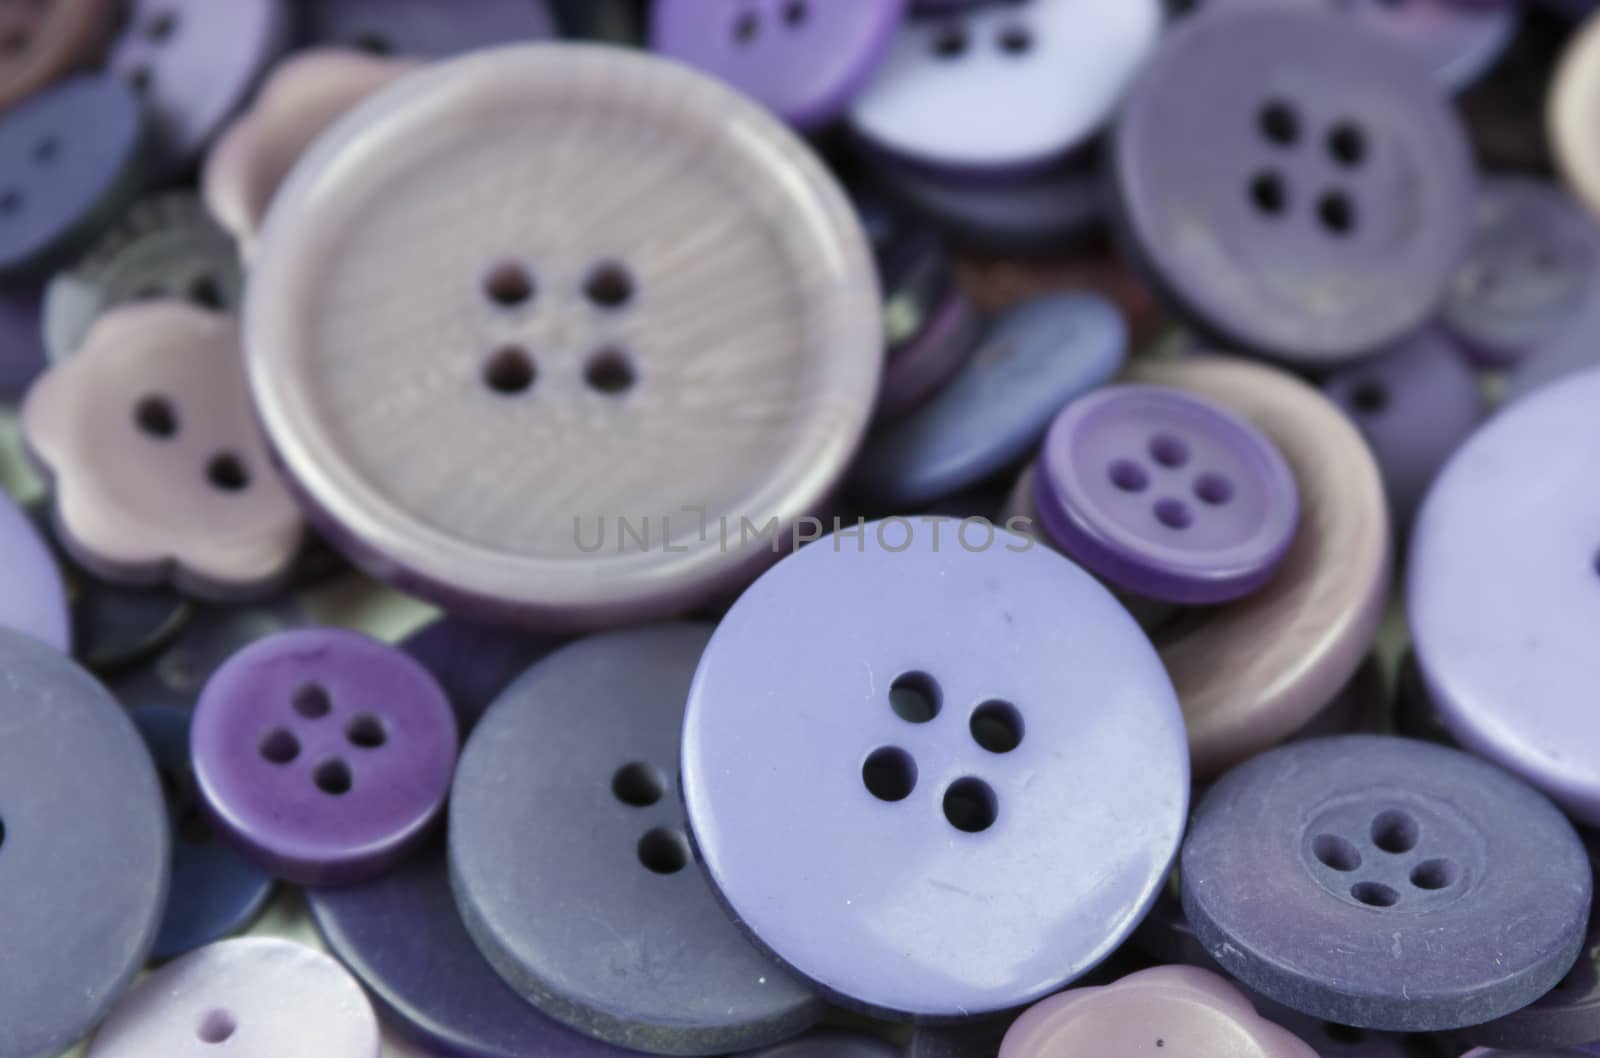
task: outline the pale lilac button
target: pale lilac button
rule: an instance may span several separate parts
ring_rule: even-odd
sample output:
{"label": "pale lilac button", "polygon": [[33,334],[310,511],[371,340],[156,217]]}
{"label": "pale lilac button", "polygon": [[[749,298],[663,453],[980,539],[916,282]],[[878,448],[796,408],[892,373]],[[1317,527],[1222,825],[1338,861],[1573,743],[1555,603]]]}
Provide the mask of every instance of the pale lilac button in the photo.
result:
{"label": "pale lilac button", "polygon": [[286,879],[304,884],[352,884],[375,876],[404,857],[424,839],[444,804],[458,748],[457,726],[449,703],[435,679],[416,661],[396,649],[356,633],[332,628],[290,631],[257,642],[232,656],[208,681],[195,709],[191,738],[197,784],[207,808],[228,839],[253,860]]}
{"label": "pale lilac button", "polygon": [[289,57],[273,69],[251,106],[225,130],[205,160],[200,183],[206,206],[218,223],[238,240],[242,252],[249,257],[257,233],[275,193],[297,159],[322,131],[363,99],[419,65],[418,60],[383,58],[352,51],[313,49]]}
{"label": "pale lilac button", "polygon": [[1247,595],[1267,581],[1283,558],[1296,532],[1299,516],[1298,488],[1290,468],[1271,441],[1249,422],[1202,398],[1158,386],[1111,386],[1077,399],[1056,417],[1040,454],[1036,488],[1037,509],[1051,537],[1063,551],[1115,586],[1138,595],[1184,604],[1220,603]]}
{"label": "pale lilac button", "polygon": [[769,535],[738,533],[741,525],[788,527],[820,507],[853,456],[875,404],[882,367],[882,308],[871,257],[852,206],[807,146],[765,110],[715,81],[672,61],[600,46],[561,44],[495,48],[435,65],[397,82],[333,126],[301,161],[277,198],[252,267],[246,310],[246,349],[257,405],[278,452],[322,527],[366,571],[469,616],[566,628],[603,625],[684,611],[743,585],[774,558]]}
{"label": "pale lilac button", "polygon": [[1195,775],[1212,776],[1292,734],[1333,700],[1364,659],[1374,639],[1388,593],[1391,568],[1390,528],[1380,475],[1364,440],[1338,409],[1315,390],[1282,371],[1246,361],[1194,356],[1165,362],[1136,361],[1129,375],[1135,381],[1165,385],[1208,399],[1253,423],[1275,444],[1295,474],[1301,503],[1300,527],[1277,573],[1262,589],[1239,601],[1189,614],[1156,633],[1154,639],[1183,704]]}
{"label": "pale lilac button", "polygon": [[127,304],[100,318],[77,355],[56,365],[31,388],[21,414],[24,440],[50,477],[60,538],[82,564],[107,580],[142,584],[170,580],[187,593],[224,600],[270,592],[286,578],[304,537],[301,515],[273,466],[253,414],[239,349],[237,322],[179,302]]}
{"label": "pale lilac button", "polygon": [[1156,43],[1162,19],[1158,0],[1029,0],[913,17],[902,27],[886,57],[849,111],[851,130],[875,150],[933,166],[988,171],[1011,170],[1057,159],[1099,132]]}
{"label": "pale lilac button", "polygon": [[359,984],[331,957],[302,945],[277,938],[251,937],[218,942],[185,955],[150,974],[114,1008],[89,1047],[88,1058],[205,1058],[215,1055],[251,1058],[379,1058],[382,1050],[377,1019]]}
{"label": "pale lilac button", "polygon": [[1108,986],[1070,990],[1035,1004],[1020,1016],[1003,1039],[998,1058],[1104,1058],[1108,1055],[1159,1055],[1164,1051],[1185,1058],[1318,1058],[1315,1051],[1291,1032],[1259,1016],[1244,993],[1220,974],[1191,966],[1162,966],[1134,973]]}
{"label": "pale lilac button", "polygon": [[906,0],[712,0],[657,0],[652,9],[651,44],[656,51],[694,66],[731,84],[800,128],[816,128],[828,122],[844,108],[881,59],[901,21]]}

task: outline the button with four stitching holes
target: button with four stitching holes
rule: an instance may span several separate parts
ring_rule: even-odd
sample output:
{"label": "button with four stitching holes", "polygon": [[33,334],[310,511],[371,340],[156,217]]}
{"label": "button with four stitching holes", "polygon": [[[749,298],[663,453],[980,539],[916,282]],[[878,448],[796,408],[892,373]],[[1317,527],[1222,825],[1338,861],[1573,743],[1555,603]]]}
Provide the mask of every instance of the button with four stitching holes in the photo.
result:
{"label": "button with four stitching holes", "polygon": [[356,632],[321,628],[289,631],[254,643],[232,655],[206,684],[194,714],[191,742],[197,783],[215,827],[251,859],[282,878],[302,884],[352,884],[375,876],[399,863],[424,840],[443,807],[457,753],[457,728],[448,702],[435,679],[413,658]]}
{"label": "button with four stitching holes", "polygon": [[1378,349],[1419,326],[1432,313],[1465,249],[1473,176],[1464,132],[1439,91],[1402,50],[1332,12],[1248,7],[1180,22],[1167,37],[1123,103],[1110,150],[1115,186],[1114,219],[1153,283],[1196,324],[1235,346],[1311,366],[1327,365]]}
{"label": "button with four stitching holes", "polygon": [[1582,944],[1591,897],[1591,872],[1584,848],[1569,822],[1538,792],[1483,759],[1433,744],[1383,736],[1351,735],[1298,742],[1266,752],[1223,776],[1198,803],[1182,853],[1182,900],[1188,920],[1208,952],[1236,979],[1289,1007],[1341,1024],[1394,1031],[1435,1031],[1473,1024],[1516,1010],[1549,991],[1571,968]]}
{"label": "button with four stitching holes", "polygon": [[1127,592],[1175,603],[1220,603],[1249,594],[1271,577],[1293,541],[1299,517],[1298,489],[1289,466],[1270,440],[1248,421],[1202,398],[1154,385],[1104,387],[1074,401],[1056,417],[1041,451],[1035,481],[1036,509],[1047,532],[1062,551],[1102,578]]}
{"label": "button with four stitching holes", "polygon": [[156,772],[136,730],[115,700],[92,678],[56,648],[0,628],[0,724],[6,736],[0,739],[0,953],[0,1054],[22,1058],[54,1058],[97,1025],[143,965],[155,939],[167,900],[169,871],[168,821]]}
{"label": "button with four stitching holes", "polygon": [[[803,143],[757,105],[680,64],[598,45],[523,46],[490,50],[433,66],[391,85],[321,136],[279,194],[252,264],[245,341],[258,411],[315,519],[368,572],[467,616],[578,629],[680,612],[742,586],[774,557],[761,533],[739,538],[740,524],[791,526],[823,503],[854,454],[875,402],[883,362],[881,306],[871,256],[851,204]],[[520,204],[511,214],[490,205],[511,197]],[[372,297],[389,305],[375,328]]]}
{"label": "button with four stitching holes", "polygon": [[823,538],[783,560],[741,596],[716,630],[696,673],[683,726],[683,795],[704,865],[734,915],[764,947],[848,1006],[891,1018],[948,1019],[998,1012],[1035,1000],[1082,975],[1118,947],[1149,908],[1167,872],[1187,812],[1188,772],[1183,727],[1172,688],[1149,642],[1114,598],[1075,564],[1009,531],[946,524],[938,539],[930,522],[899,517]]}

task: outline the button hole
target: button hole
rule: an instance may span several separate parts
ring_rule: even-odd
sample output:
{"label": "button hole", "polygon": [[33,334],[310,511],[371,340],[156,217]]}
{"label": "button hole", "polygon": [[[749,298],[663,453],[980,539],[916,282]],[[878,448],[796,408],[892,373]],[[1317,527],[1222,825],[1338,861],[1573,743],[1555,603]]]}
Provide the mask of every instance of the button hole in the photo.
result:
{"label": "button hole", "polygon": [[917,778],[917,769],[914,759],[903,749],[891,746],[878,748],[868,755],[862,766],[862,781],[869,793],[880,800],[888,802],[897,802],[903,800],[914,790]]}
{"label": "button hole", "polygon": [[637,854],[640,864],[655,874],[670,875],[681,871],[690,861],[690,850],[686,836],[678,828],[659,828],[648,831],[640,840],[637,847]]}
{"label": "button hole", "polygon": [[611,786],[613,794],[619,802],[635,807],[648,807],[658,802],[664,794],[665,784],[659,772],[643,762],[633,762],[620,767],[613,777]]}
{"label": "button hole", "polygon": [[385,726],[380,718],[370,713],[360,713],[350,718],[345,727],[345,735],[348,742],[358,748],[371,750],[379,748],[386,744],[388,736]]}
{"label": "button hole", "polygon": [[958,830],[969,833],[980,833],[992,826],[997,819],[998,809],[997,797],[991,787],[981,779],[969,777],[956,780],[946,791],[943,800],[943,808],[947,821]]}
{"label": "button hole", "polygon": [[899,676],[891,683],[888,694],[890,707],[901,719],[914,724],[926,723],[938,715],[942,705],[942,693],[936,681],[927,673],[919,671],[910,671]]}
{"label": "button hole", "polygon": [[319,763],[313,773],[313,781],[317,788],[327,795],[337,797],[347,794],[353,787],[353,774],[348,764],[341,759],[336,758]]}
{"label": "button hole", "polygon": [[298,687],[292,695],[291,704],[294,711],[303,718],[310,720],[319,719],[328,715],[332,708],[331,696],[324,686],[315,682],[308,682]]}

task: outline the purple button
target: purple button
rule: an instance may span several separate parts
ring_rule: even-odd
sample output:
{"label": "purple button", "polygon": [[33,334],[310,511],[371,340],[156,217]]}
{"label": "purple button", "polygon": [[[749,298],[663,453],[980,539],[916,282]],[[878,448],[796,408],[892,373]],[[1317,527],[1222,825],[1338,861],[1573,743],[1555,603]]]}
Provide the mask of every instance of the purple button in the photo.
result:
{"label": "purple button", "polygon": [[1106,1055],[1155,1055],[1166,1049],[1178,1055],[1225,1055],[1229,1058],[1317,1058],[1317,1052],[1288,1031],[1258,1015],[1243,991],[1217,973],[1189,966],[1162,966],[1134,973],[1108,986],[1071,990],[1045,1000],[1026,1010],[1007,1033],[998,1058],[1102,1058]]}
{"label": "purple button", "polygon": [[1016,534],[946,524],[937,542],[929,521],[894,518],[824,538],[780,562],[733,604],[700,661],[684,722],[683,791],[695,837],[709,874],[734,914],[767,949],[849,1006],[893,1017],[974,1017],[1028,1003],[1079,977],[1116,948],[1148,909],[1162,883],[1186,815],[1188,778],[1183,728],[1170,685],[1143,633],[1113,597],[1076,565]]}
{"label": "purple button", "polygon": [[1159,287],[1196,322],[1234,345],[1307,365],[1324,365],[1376,350],[1415,329],[1433,312],[1464,250],[1473,176],[1462,126],[1428,75],[1403,50],[1333,12],[1251,7],[1185,21],[1170,33],[1123,105],[1112,150],[1119,224]]}
{"label": "purple button", "polygon": [[464,5],[456,0],[316,0],[302,6],[302,33],[312,44],[355,49],[378,55],[448,56],[489,47],[556,36],[556,27],[544,0],[472,0]]}
{"label": "purple button", "polygon": [[70,617],[63,579],[51,550],[26,513],[0,490],[0,566],[7,587],[0,594],[0,626],[24,633],[65,654],[71,647]]}
{"label": "purple button", "polygon": [[1100,131],[1157,41],[1161,19],[1158,0],[1126,0],[1110,5],[1090,0],[1037,0],[1027,4],[994,4],[936,14],[920,14],[907,21],[848,115],[853,132],[877,151],[940,168],[989,171],[1014,170],[1056,160]]}
{"label": "purple button", "polygon": [[[1472,1024],[1518,1009],[1549,990],[1571,967],[1582,942],[1591,896],[1590,866],[1572,825],[1541,794],[1490,763],[1456,750],[1387,736],[1351,735],[1293,743],[1258,756],[1223,776],[1200,801],[1183,846],[1182,904],[1197,937],[1224,969],[1250,987],[1296,1010],[1337,1023],[1393,1031],[1434,1031]],[[1490,923],[1516,923],[1513,930],[1486,928]]]}
{"label": "purple button", "polygon": [[171,170],[180,170],[196,159],[234,111],[241,107],[270,63],[289,43],[290,17],[289,0],[232,0],[224,5],[211,0],[129,0],[125,25],[106,62],[111,73],[127,82],[150,106],[164,159]]}
{"label": "purple button", "polygon": [[0,1030],[0,1055],[43,1058],[64,1052],[98,1023],[141,968],[157,935],[168,895],[170,838],[161,789],[149,755],[127,715],[94,679],[57,649],[0,628],[0,723],[6,735],[0,739]]}
{"label": "purple button", "polygon": [[1416,652],[1434,705],[1459,744],[1494,761],[1539,787],[1583,822],[1600,824],[1600,746],[1593,738],[1593,691],[1600,682],[1600,655],[1592,632],[1600,618],[1600,492],[1594,488],[1594,468],[1600,452],[1594,417],[1600,401],[1600,371],[1590,370],[1556,383],[1509,406],[1474,434],[1449,462],[1424,501],[1411,542],[1407,586],[1408,615]]}
{"label": "purple button", "polygon": [[905,0],[736,0],[657,0],[652,9],[651,45],[655,50],[718,77],[801,128],[816,128],[840,114],[881,60],[902,20]]}
{"label": "purple button", "polygon": [[485,625],[457,618],[443,617],[419,629],[400,643],[400,648],[427,668],[438,681],[454,709],[463,736],[469,732],[496,697],[513,680],[556,645],[555,641],[513,628]]}
{"label": "purple button", "polygon": [[1473,3],[1468,0],[1406,0],[1402,4],[1386,0],[1341,0],[1359,23],[1385,35],[1414,53],[1441,84],[1455,91],[1481,78],[1501,56],[1517,32],[1520,16],[1516,3]]}
{"label": "purple button", "polygon": [[982,340],[984,323],[969,295],[958,287],[952,287],[948,295],[934,310],[925,327],[899,346],[890,350],[880,396],[879,412],[885,419],[905,414],[923,403],[956,374]]}
{"label": "purple button", "polygon": [[197,950],[155,971],[120,1003],[98,1032],[87,1058],[146,1058],[151,1055],[186,1056],[225,1054],[233,1058],[379,1058],[382,1049],[377,1020],[358,983],[330,957],[305,946],[277,938],[253,937],[219,942]]}
{"label": "purple button", "polygon": [[1467,257],[1454,278],[1441,312],[1442,322],[1478,360],[1489,366],[1512,366],[1569,327],[1585,308],[1600,300],[1600,225],[1559,186],[1529,177],[1495,175],[1484,180],[1474,204],[1472,237]]}
{"label": "purple button", "polygon": [[1118,588],[1160,600],[1189,604],[1225,602],[1251,593],[1273,574],[1293,540],[1299,517],[1298,489],[1288,465],[1271,441],[1249,422],[1201,398],[1157,386],[1113,386],[1075,400],[1054,421],[1040,455],[1034,495],[1045,528],[1064,552]]}
{"label": "purple button", "polygon": [[1323,391],[1346,412],[1369,444],[1382,475],[1392,521],[1398,534],[1406,533],[1434,475],[1488,413],[1478,378],[1453,341],[1429,327],[1384,354],[1343,367],[1323,380]]}
{"label": "purple button", "polygon": [[42,339],[41,322],[42,296],[37,288],[0,293],[0,400],[14,401],[46,367],[46,354]]}
{"label": "purple button", "polygon": [[197,783],[215,822],[250,858],[286,879],[304,884],[347,884],[371,878],[401,860],[426,834],[444,804],[457,751],[457,729],[448,701],[432,676],[409,656],[365,636],[336,629],[308,629],[275,635],[235,654],[208,681],[195,710],[191,740]]}

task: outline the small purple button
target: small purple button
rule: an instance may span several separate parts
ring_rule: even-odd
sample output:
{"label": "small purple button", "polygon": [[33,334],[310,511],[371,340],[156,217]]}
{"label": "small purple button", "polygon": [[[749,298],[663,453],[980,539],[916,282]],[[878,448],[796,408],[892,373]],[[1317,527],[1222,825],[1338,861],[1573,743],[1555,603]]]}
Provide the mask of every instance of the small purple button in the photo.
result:
{"label": "small purple button", "polygon": [[424,837],[443,806],[457,752],[458,732],[449,704],[437,682],[422,666],[401,652],[357,633],[333,629],[306,629],[276,635],[236,653],[207,683],[195,711],[191,741],[199,790],[219,827],[252,859],[286,879],[303,884],[348,884],[372,878],[404,857]]}
{"label": "small purple button", "polygon": [[905,0],[711,0],[657,0],[652,10],[651,45],[657,52],[693,65],[743,91],[798,127],[815,128],[831,120],[847,105],[885,53],[903,16]]}
{"label": "small purple button", "polygon": [[1161,386],[1129,385],[1104,388],[1072,402],[1054,421],[1040,455],[1034,495],[1045,529],[1063,551],[1115,586],[1143,596],[1176,603],[1218,603],[1245,596],[1270,578],[1293,540],[1299,517],[1298,488],[1289,466],[1272,442],[1255,426],[1204,399]]}

